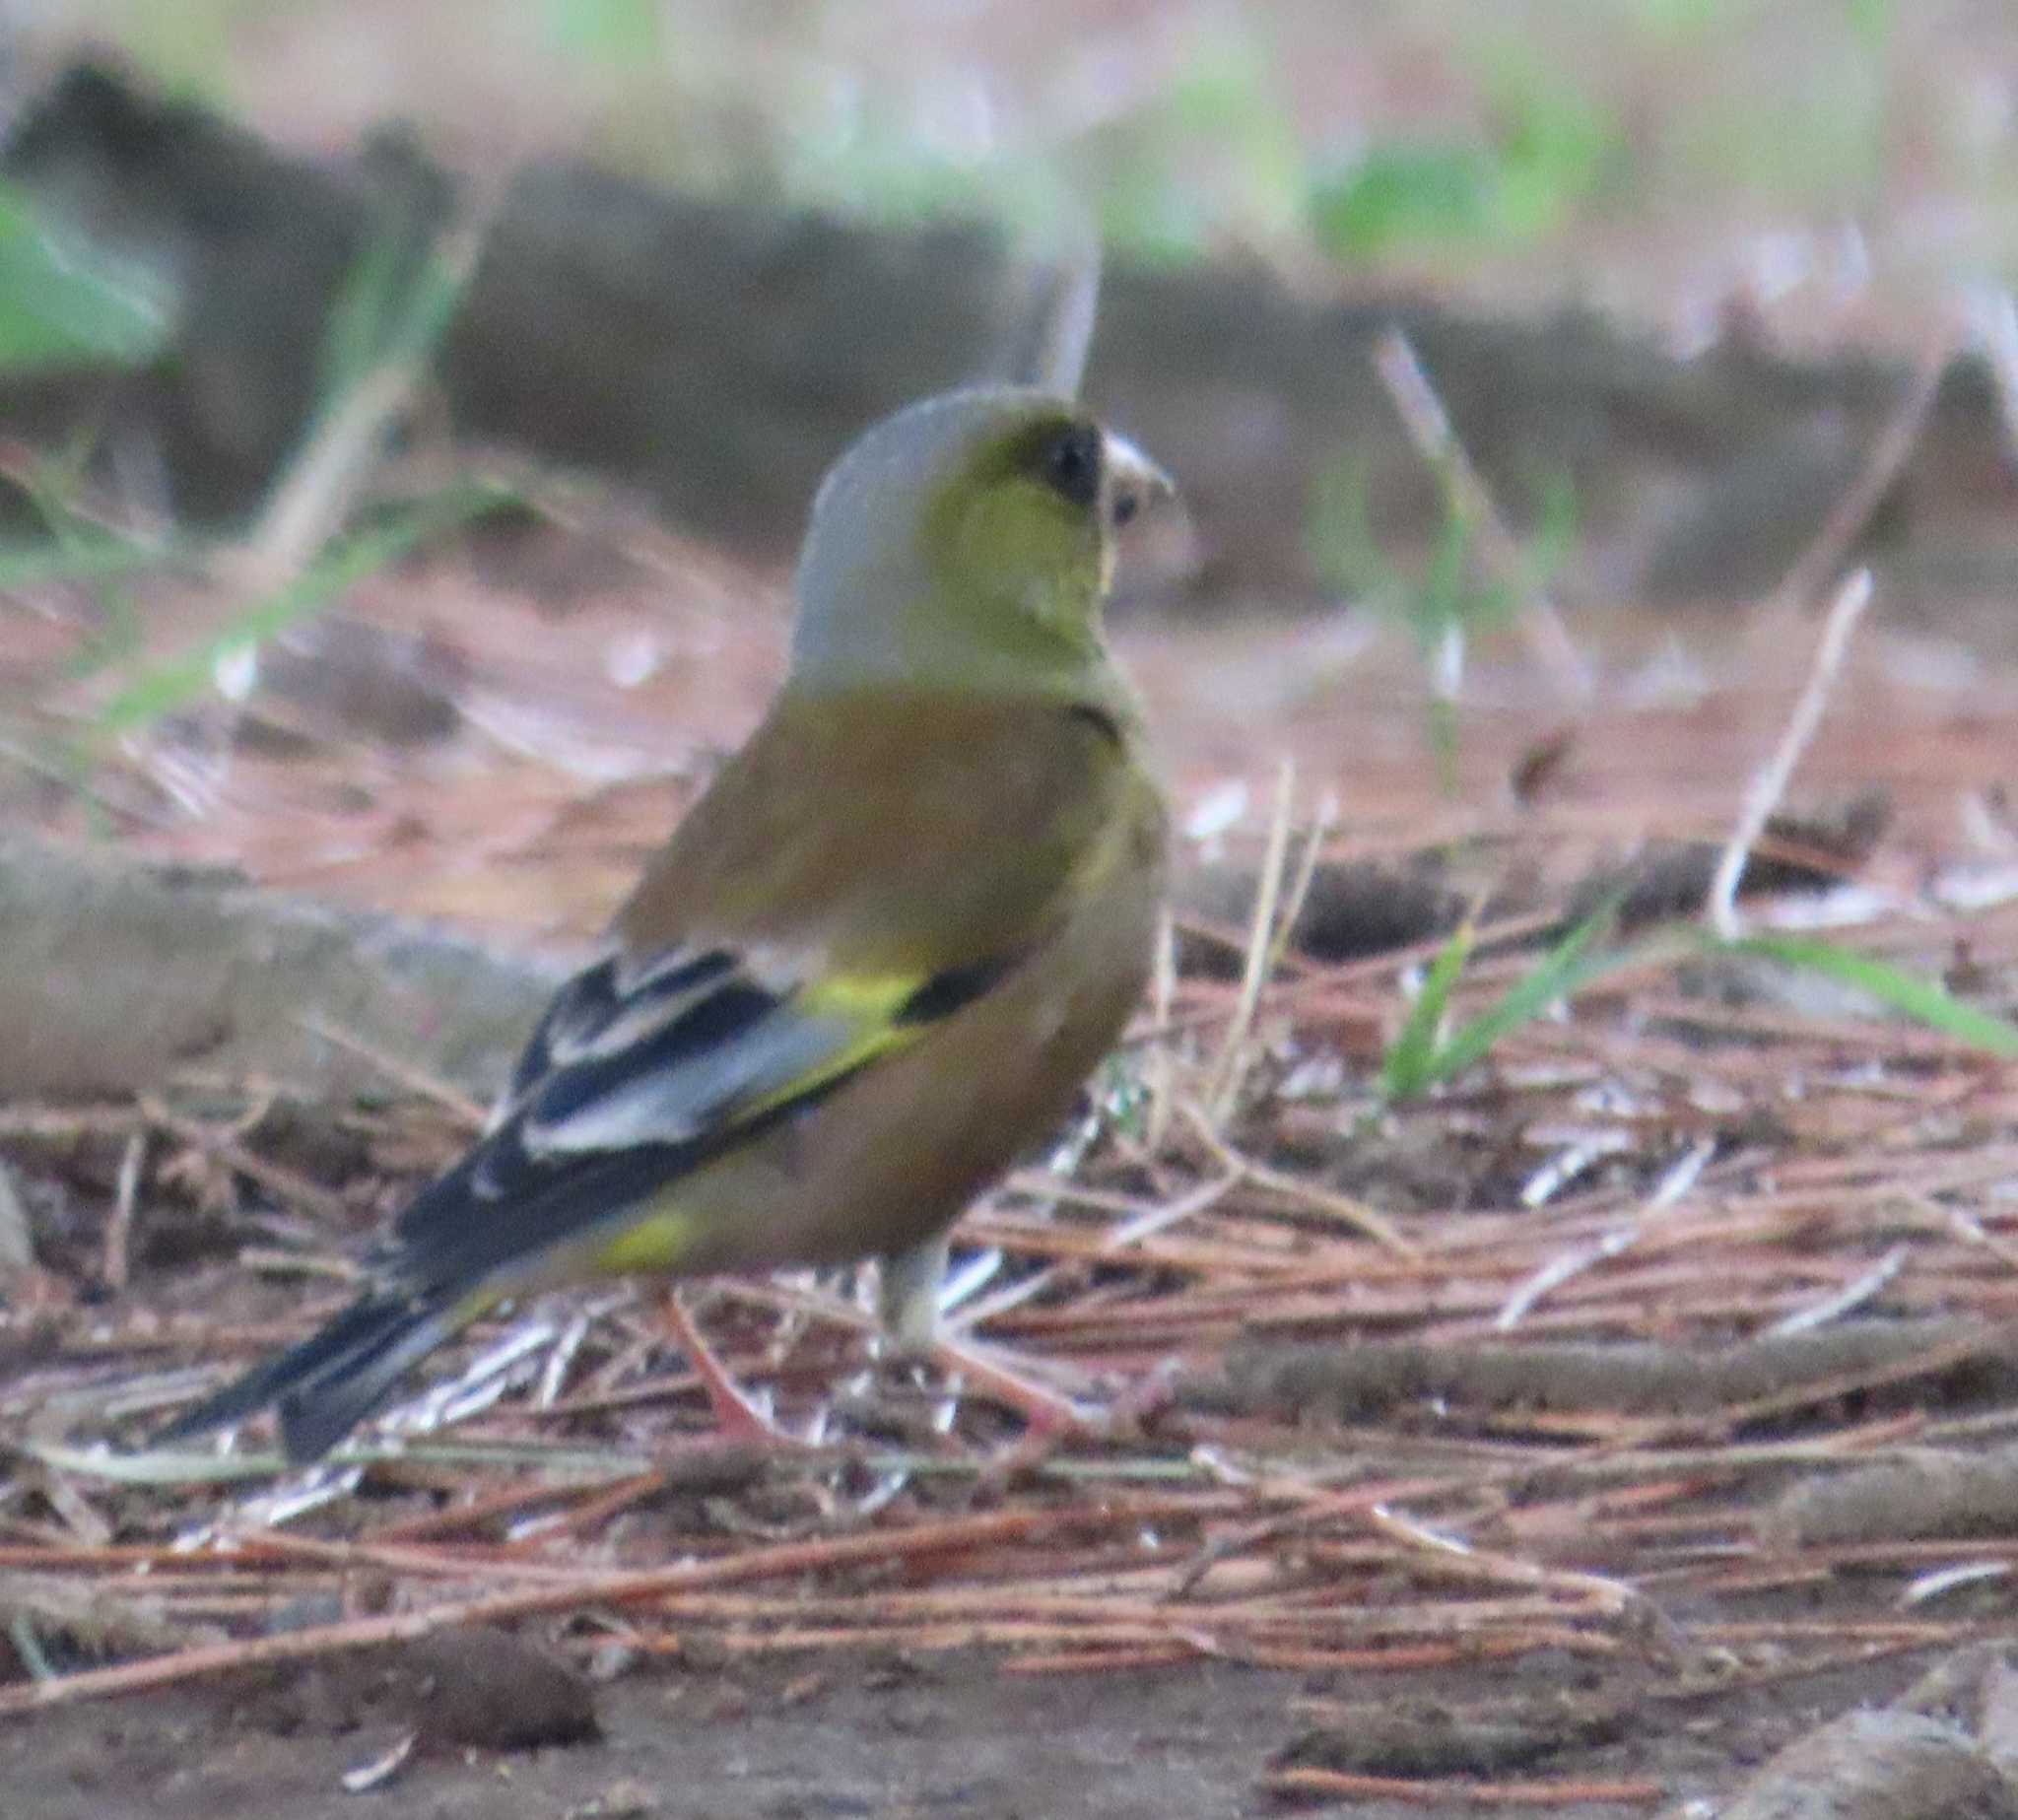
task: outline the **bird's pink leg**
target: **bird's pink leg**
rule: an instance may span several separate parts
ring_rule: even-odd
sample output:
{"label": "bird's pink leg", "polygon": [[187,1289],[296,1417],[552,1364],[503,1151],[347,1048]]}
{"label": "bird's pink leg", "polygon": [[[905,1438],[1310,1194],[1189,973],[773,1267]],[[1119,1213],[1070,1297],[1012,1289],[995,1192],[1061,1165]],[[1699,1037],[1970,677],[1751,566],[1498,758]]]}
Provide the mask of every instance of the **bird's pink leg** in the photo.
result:
{"label": "bird's pink leg", "polygon": [[675,1341],[687,1358],[714,1413],[719,1436],[727,1441],[766,1447],[796,1448],[805,1445],[782,1429],[739,1386],[703,1335],[677,1290],[667,1289],[660,1299],[661,1314]]}

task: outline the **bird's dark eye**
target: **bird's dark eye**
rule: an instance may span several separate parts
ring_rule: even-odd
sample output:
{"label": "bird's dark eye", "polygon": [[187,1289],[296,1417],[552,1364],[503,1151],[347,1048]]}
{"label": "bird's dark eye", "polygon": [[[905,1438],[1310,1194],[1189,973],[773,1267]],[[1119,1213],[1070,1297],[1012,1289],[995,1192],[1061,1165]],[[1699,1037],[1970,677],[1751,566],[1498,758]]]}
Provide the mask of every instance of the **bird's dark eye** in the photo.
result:
{"label": "bird's dark eye", "polygon": [[1082,508],[1090,508],[1098,498],[1101,482],[1101,436],[1097,428],[1084,424],[1071,424],[1056,434],[1044,450],[1043,461],[1043,478],[1065,499]]}
{"label": "bird's dark eye", "polygon": [[1138,495],[1131,490],[1124,489],[1115,492],[1110,504],[1110,513],[1112,524],[1117,529],[1128,524],[1138,512],[1141,503]]}

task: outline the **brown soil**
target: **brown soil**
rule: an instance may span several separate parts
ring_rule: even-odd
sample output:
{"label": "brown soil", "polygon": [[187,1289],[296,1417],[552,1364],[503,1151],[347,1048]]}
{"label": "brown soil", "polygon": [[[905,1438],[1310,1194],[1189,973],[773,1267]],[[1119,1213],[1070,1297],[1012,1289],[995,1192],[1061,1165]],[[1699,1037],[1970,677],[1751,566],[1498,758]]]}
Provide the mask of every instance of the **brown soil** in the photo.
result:
{"label": "brown soil", "polygon": [[[598,1690],[599,1740],[519,1754],[426,1746],[376,1794],[347,1793],[339,1779],[388,1750],[411,1725],[413,1713],[386,1711],[318,1668],[264,1685],[240,1682],[42,1716],[0,1731],[7,1813],[22,1820],[204,1820],[240,1811],[289,1820],[352,1820],[363,1811],[428,1820],[814,1820],[945,1814],[969,1820],[1204,1820],[1281,1810],[1262,1788],[1264,1771],[1297,1731],[1290,1708],[1300,1694],[1383,1703],[1428,1714],[1574,1684],[1591,1671],[1551,1657],[1428,1677],[1303,1675],[1206,1661],[1159,1671],[1034,1677],[1007,1672],[980,1651],[927,1658],[824,1657],[804,1669],[781,1665],[644,1672]],[[1753,1764],[1838,1711],[1890,1699],[1923,1664],[1909,1657],[1693,1706],[1648,1709],[1613,1740],[1549,1756],[1545,1775],[1568,1782],[1654,1781],[1672,1800],[1728,1790]],[[1350,1807],[1368,1820],[1420,1816],[1436,1806],[1374,1798]],[[1649,1812],[1640,1801],[1578,1804],[1593,1820]]]}

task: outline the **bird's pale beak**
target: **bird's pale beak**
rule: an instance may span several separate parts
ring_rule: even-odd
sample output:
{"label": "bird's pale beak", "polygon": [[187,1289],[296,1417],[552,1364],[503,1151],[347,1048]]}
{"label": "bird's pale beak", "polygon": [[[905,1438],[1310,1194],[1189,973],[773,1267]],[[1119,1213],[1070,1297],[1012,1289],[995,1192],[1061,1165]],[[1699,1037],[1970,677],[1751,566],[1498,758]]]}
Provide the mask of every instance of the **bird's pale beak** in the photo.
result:
{"label": "bird's pale beak", "polygon": [[1169,504],[1177,498],[1177,487],[1167,472],[1125,438],[1109,431],[1105,438],[1103,460],[1107,480],[1110,520],[1117,527],[1125,525],[1149,508]]}

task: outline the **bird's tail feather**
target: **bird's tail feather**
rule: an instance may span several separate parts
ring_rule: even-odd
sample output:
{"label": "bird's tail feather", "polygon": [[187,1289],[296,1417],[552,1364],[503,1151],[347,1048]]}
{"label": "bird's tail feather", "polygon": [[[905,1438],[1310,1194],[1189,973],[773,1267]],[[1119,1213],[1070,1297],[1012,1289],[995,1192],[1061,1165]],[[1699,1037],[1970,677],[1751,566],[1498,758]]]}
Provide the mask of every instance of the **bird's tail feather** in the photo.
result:
{"label": "bird's tail feather", "polygon": [[369,1293],[301,1344],[260,1366],[174,1421],[154,1438],[156,1445],[168,1445],[235,1423],[273,1403],[278,1405],[283,1448],[292,1462],[315,1460],[384,1401],[403,1372],[465,1325],[477,1311],[437,1296]]}

